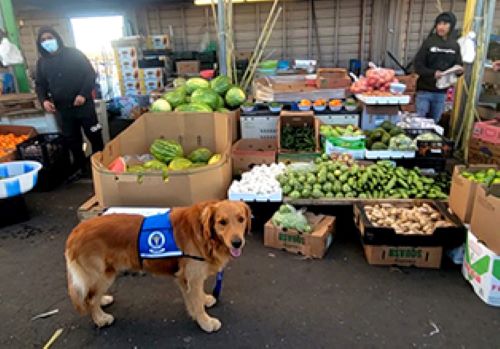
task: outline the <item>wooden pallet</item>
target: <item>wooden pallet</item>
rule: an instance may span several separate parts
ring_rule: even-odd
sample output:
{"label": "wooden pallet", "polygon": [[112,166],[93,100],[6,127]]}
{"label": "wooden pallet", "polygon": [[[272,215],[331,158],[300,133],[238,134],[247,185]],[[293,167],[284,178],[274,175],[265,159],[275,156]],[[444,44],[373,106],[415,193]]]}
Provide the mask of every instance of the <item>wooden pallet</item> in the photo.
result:
{"label": "wooden pallet", "polygon": [[0,95],[0,113],[5,116],[28,112],[32,113],[42,110],[41,106],[36,94],[26,93],[18,93],[12,94]]}

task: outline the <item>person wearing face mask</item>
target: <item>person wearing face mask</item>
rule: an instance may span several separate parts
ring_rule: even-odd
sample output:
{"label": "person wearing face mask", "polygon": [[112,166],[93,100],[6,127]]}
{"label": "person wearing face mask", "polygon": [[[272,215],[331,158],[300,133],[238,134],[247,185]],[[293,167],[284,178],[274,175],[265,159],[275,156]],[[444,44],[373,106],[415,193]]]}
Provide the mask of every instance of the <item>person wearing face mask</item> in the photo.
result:
{"label": "person wearing face mask", "polygon": [[84,54],[75,48],[66,47],[58,33],[50,27],[41,27],[38,33],[37,46],[40,56],[37,63],[35,83],[37,95],[44,108],[48,112],[57,114],[61,124],[62,133],[66,138],[73,157],[73,162],[77,176],[87,172],[87,163],[83,149],[82,129],[91,144],[92,153],[103,150],[102,128],[97,119],[92,93],[95,86],[96,74],[90,62]]}
{"label": "person wearing face mask", "polygon": [[419,76],[417,83],[416,108],[419,116],[432,118],[438,123],[445,109],[445,105],[447,88],[439,88],[437,85],[438,80],[443,77],[443,72],[451,68],[456,66],[460,75],[463,71],[462,64],[462,58],[459,45],[453,34],[456,23],[456,16],[451,12],[443,12],[437,16],[434,27],[427,39],[423,43],[414,60],[415,71]]}

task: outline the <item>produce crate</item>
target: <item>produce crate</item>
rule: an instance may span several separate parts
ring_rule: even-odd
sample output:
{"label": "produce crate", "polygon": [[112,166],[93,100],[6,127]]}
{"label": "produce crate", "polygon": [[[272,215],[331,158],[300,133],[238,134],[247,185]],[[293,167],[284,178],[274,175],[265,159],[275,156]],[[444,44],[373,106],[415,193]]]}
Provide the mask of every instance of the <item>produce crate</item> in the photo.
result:
{"label": "produce crate", "polygon": [[443,137],[439,135],[434,131],[429,132],[429,129],[404,129],[405,133],[412,138],[415,138],[420,135],[426,133],[433,133],[437,135],[442,140],[429,141],[417,140],[417,148],[416,157],[434,157],[451,158],[453,154],[454,142]]}
{"label": "produce crate", "polygon": [[[0,126],[0,135],[8,134],[12,133],[16,136],[27,135],[29,139],[37,135],[35,128],[28,126],[1,125]],[[0,158],[0,162],[6,162],[16,160],[18,156],[16,148],[10,149],[2,149],[0,145],[0,150],[2,150],[8,154]]]}
{"label": "produce crate", "polygon": [[447,159],[445,158],[421,157],[415,157],[411,158],[407,158],[393,159],[397,165],[407,168],[412,168],[417,167],[423,169],[432,169],[437,172],[441,172],[445,171],[446,167]]}
{"label": "produce crate", "polygon": [[241,139],[234,144],[232,150],[233,175],[242,173],[250,170],[254,165],[268,164],[272,164],[276,162],[277,149],[275,140],[249,139]]}
{"label": "produce crate", "polygon": [[[355,223],[360,232],[363,243],[369,245],[413,246],[447,247],[451,248],[459,246],[465,241],[467,231],[457,216],[449,212],[446,205],[441,202],[427,202],[425,203],[435,209],[446,220],[455,225],[451,227],[441,227],[435,228],[433,234],[429,235],[405,234],[397,234],[393,228],[389,227],[380,227],[374,226],[368,218],[365,209],[366,205],[372,206],[380,202],[376,200],[363,203],[356,203],[354,206],[354,217]],[[384,204],[389,204],[400,207],[411,207],[422,203],[416,200],[405,203],[384,201]]]}
{"label": "produce crate", "polygon": [[278,120],[277,129],[277,144],[279,153],[312,153],[310,152],[296,152],[298,151],[283,148],[281,142],[281,134],[283,126],[305,127],[309,127],[313,129],[314,143],[314,152],[320,152],[319,127],[319,120],[316,119],[312,111],[308,112],[292,112],[282,111]]}
{"label": "produce crate", "polygon": [[496,119],[488,121],[480,122],[476,122],[474,125],[473,134],[473,138],[481,140],[487,143],[500,144],[500,119]]}
{"label": "produce crate", "polygon": [[335,232],[335,226],[336,218],[331,216],[319,215],[317,216],[310,213],[305,214],[313,228],[312,232],[305,234],[292,229],[281,228],[274,225],[271,220],[266,223],[264,229],[264,244],[265,246],[279,249],[313,258],[321,258],[324,256],[332,242]]}
{"label": "produce crate", "polygon": [[398,95],[388,96],[377,96],[358,94],[356,96],[357,99],[367,105],[383,105],[381,106],[390,105],[406,105],[410,103],[411,99],[410,95],[404,95],[396,96]]}
{"label": "produce crate", "polygon": [[333,125],[348,125],[359,126],[360,113],[353,112],[355,113],[345,111],[345,110],[338,112],[332,112],[327,110],[323,112],[315,112],[315,116],[322,124]]}
{"label": "produce crate", "polygon": [[491,144],[477,139],[471,138],[469,144],[469,164],[493,164],[500,165],[500,145]]}
{"label": "produce crate", "polygon": [[383,159],[394,159],[411,158],[415,158],[415,151],[408,151],[386,150],[368,150],[368,148],[365,152],[365,158],[368,159],[372,160]]}
{"label": "produce crate", "polygon": [[335,89],[340,88],[345,89],[349,88],[351,84],[351,80],[348,75],[346,69],[340,68],[318,68],[316,74],[317,72],[316,88],[322,88]]}
{"label": "produce crate", "polygon": [[436,269],[440,268],[443,252],[443,247],[402,246],[374,245],[363,244],[366,260],[370,265],[385,266],[393,266],[393,265],[406,267],[431,268]]}
{"label": "produce crate", "polygon": [[241,135],[242,139],[277,139],[277,125],[279,116],[274,116],[270,115],[264,116],[253,116],[241,115],[240,120],[241,131]]}
{"label": "produce crate", "polygon": [[30,160],[39,162],[44,166],[39,173],[38,183],[36,189],[42,191],[48,191],[53,189],[67,179],[71,168],[69,151],[64,138],[61,134],[55,133],[50,133],[46,134],[40,134],[21,144],[17,147],[20,159],[25,160]]}

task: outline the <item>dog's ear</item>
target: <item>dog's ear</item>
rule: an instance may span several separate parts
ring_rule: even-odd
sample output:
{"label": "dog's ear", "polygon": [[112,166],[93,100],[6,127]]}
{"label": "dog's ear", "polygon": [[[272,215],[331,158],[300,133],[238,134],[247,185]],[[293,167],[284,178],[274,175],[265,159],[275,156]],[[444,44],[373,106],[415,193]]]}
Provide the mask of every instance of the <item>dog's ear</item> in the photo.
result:
{"label": "dog's ear", "polygon": [[246,203],[240,202],[240,204],[242,204],[245,210],[247,225],[247,234],[250,234],[251,232],[251,226],[252,214],[250,208]]}
{"label": "dog's ear", "polygon": [[202,210],[201,219],[203,236],[206,241],[208,241],[211,239],[211,235],[213,230],[214,222],[215,205],[211,204],[209,204]]}

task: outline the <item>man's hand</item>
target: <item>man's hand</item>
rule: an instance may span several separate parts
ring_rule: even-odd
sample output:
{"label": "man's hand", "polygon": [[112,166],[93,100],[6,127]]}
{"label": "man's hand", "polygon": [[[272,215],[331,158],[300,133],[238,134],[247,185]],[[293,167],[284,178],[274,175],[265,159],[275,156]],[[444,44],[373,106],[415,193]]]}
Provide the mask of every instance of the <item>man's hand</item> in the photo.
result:
{"label": "man's hand", "polygon": [[443,76],[443,72],[438,70],[435,72],[435,78],[438,79],[442,77]]}
{"label": "man's hand", "polygon": [[86,98],[80,95],[77,95],[74,101],[74,106],[81,106],[86,102]]}
{"label": "man's hand", "polygon": [[46,111],[50,113],[55,113],[56,111],[55,105],[50,101],[49,100],[45,100],[43,103],[43,106]]}

